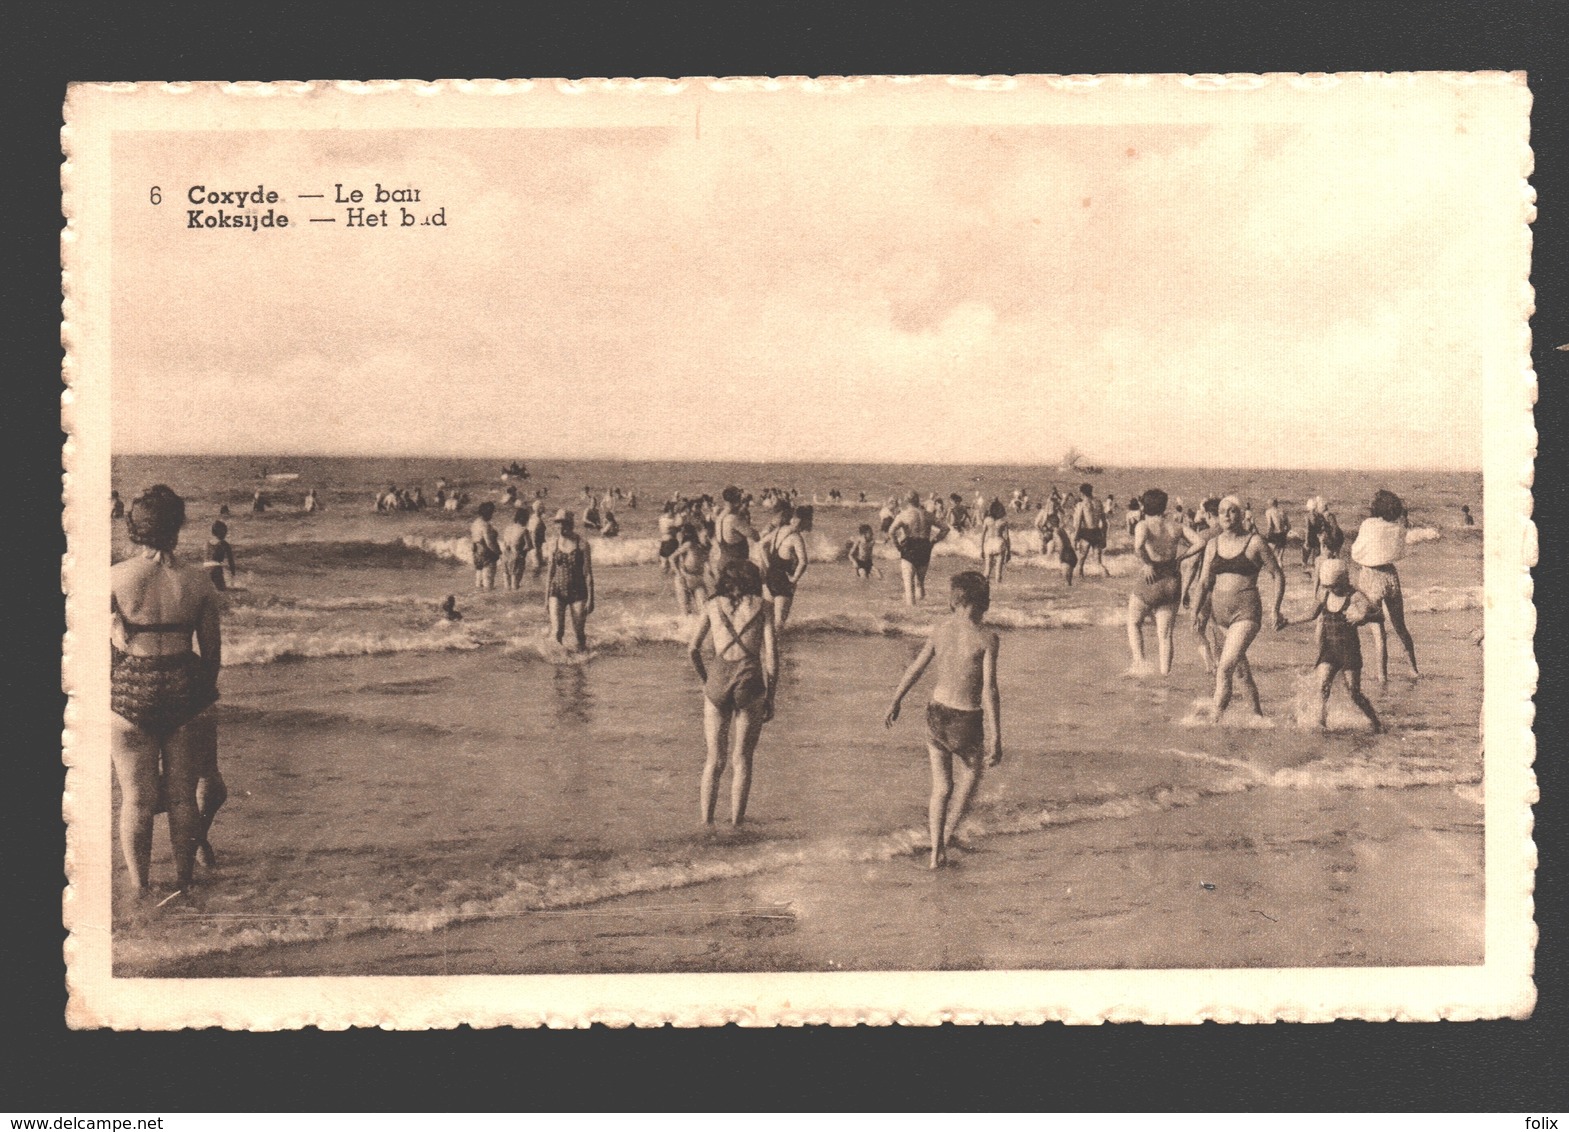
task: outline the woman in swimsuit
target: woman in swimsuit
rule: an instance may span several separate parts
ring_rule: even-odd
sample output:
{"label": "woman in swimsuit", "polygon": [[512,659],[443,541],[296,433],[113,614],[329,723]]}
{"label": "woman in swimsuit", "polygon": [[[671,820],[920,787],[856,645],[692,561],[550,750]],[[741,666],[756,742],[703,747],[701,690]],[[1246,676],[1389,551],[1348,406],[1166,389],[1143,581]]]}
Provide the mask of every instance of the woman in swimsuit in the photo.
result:
{"label": "woman in swimsuit", "polygon": [[[700,817],[705,825],[713,822],[720,781],[728,760],[732,758],[731,823],[738,826],[744,818],[751,781],[753,756],[763,724],[773,717],[778,661],[772,604],[762,594],[762,574],[753,562],[730,560],[720,567],[715,596],[707,602],[689,644],[689,657],[704,688],[704,723],[707,755],[700,786]],[[704,666],[703,645],[710,633],[713,637],[712,667]]]}
{"label": "woman in swimsuit", "polygon": [[715,529],[715,542],[721,566],[725,561],[748,561],[751,543],[759,538],[745,513],[742,495],[739,488],[732,485],[726,487],[722,493],[723,505],[716,520]]}
{"label": "woman in swimsuit", "polygon": [[1220,533],[1205,545],[1194,618],[1195,626],[1199,626],[1206,606],[1215,625],[1223,635],[1223,647],[1217,665],[1212,717],[1217,723],[1233,696],[1233,676],[1240,677],[1249,696],[1255,715],[1263,716],[1258,691],[1247,658],[1247,650],[1260,630],[1264,615],[1256,579],[1261,569],[1270,572],[1276,581],[1271,624],[1278,630],[1287,624],[1280,611],[1286,581],[1274,553],[1259,535],[1245,530],[1245,508],[1236,496],[1226,496],[1219,504]]}
{"label": "woman in swimsuit", "polygon": [[794,506],[781,497],[774,504],[774,523],[759,540],[762,562],[764,593],[773,603],[777,630],[782,630],[788,618],[797,586],[809,566],[807,549],[799,528],[799,518]]}
{"label": "woman in swimsuit", "polygon": [[1008,512],[1000,500],[994,498],[987,510],[981,533],[981,558],[985,575],[989,582],[1002,582],[1003,569],[1011,554],[1011,542],[1006,516]]}
{"label": "woman in swimsuit", "polygon": [[[1414,652],[1414,642],[1404,619],[1403,594],[1395,563],[1405,556],[1408,521],[1403,502],[1395,493],[1380,489],[1373,497],[1369,518],[1362,523],[1351,550],[1351,559],[1360,567],[1354,585],[1376,607],[1380,607],[1404,649],[1413,677],[1420,675]],[[1378,678],[1381,684],[1388,684],[1388,650],[1383,618],[1371,621]]]}
{"label": "woman in swimsuit", "polygon": [[[142,551],[112,567],[111,758],[121,794],[119,843],[136,892],[148,892],[153,821],[162,793],[167,809],[178,891],[189,890],[198,848],[207,864],[214,864],[206,830],[226,798],[226,787],[217,768],[217,734],[211,706],[218,698],[217,678],[221,662],[219,600],[205,569],[177,564],[173,553],[186,515],[183,499],[161,483],[134,498],[126,516],[130,539]],[[193,633],[200,653],[191,651]]]}
{"label": "woman in swimsuit", "polygon": [[586,650],[585,620],[594,610],[595,604],[593,571],[589,543],[574,532],[574,514],[566,510],[557,510],[553,520],[559,530],[549,545],[549,571],[547,579],[547,606],[554,635],[558,644],[563,643],[566,624],[569,614],[578,651]]}
{"label": "woman in swimsuit", "polygon": [[1169,675],[1174,651],[1172,630],[1182,591],[1180,564],[1184,550],[1191,551],[1195,542],[1181,521],[1166,517],[1168,497],[1161,489],[1150,489],[1140,496],[1140,520],[1133,530],[1133,554],[1142,567],[1142,578],[1129,596],[1127,610],[1127,632],[1131,655],[1136,670],[1141,670],[1146,662],[1142,630],[1143,624],[1153,614],[1158,638],[1158,665],[1161,676]]}

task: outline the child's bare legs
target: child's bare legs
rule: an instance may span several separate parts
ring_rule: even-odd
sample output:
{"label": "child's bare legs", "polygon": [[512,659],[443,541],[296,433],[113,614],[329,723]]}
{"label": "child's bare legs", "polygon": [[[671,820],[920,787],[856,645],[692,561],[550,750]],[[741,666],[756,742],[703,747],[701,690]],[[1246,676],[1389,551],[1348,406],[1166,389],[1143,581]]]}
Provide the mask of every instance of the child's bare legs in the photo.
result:
{"label": "child's bare legs", "polygon": [[110,714],[111,758],[121,794],[119,835],[122,855],[133,885],[140,893],[148,889],[153,825],[158,793],[159,745],[155,739],[119,716]]}
{"label": "child's bare legs", "polygon": [[216,856],[208,840],[208,832],[217,813],[227,800],[228,794],[225,781],[217,768],[217,733],[216,722],[210,712],[204,712],[181,730],[187,734],[195,765],[212,769],[200,774],[195,783],[195,794],[197,821],[194,836],[194,847],[208,868],[216,866]]}
{"label": "child's bare legs", "polygon": [[1374,666],[1381,686],[1388,683],[1388,658],[1387,637],[1385,627],[1381,622],[1375,621],[1369,623],[1373,639]]}
{"label": "child's bare legs", "polygon": [[1214,699],[1212,707],[1214,719],[1218,721],[1232,700],[1234,676],[1241,676],[1253,702],[1255,714],[1262,714],[1257,691],[1245,657],[1246,649],[1259,632],[1260,624],[1251,620],[1242,620],[1234,623],[1225,630],[1224,644],[1217,665]]}
{"label": "child's bare legs", "polygon": [[210,868],[216,867],[217,859],[209,839],[209,830],[218,811],[227,800],[228,794],[225,781],[220,773],[214,770],[212,774],[202,776],[197,782],[198,833],[197,850],[204,865]]}
{"label": "child's bare legs", "polygon": [[1316,666],[1316,675],[1319,687],[1319,702],[1317,726],[1320,731],[1327,729],[1328,704],[1336,671],[1335,666],[1329,663],[1321,663]]}
{"label": "child's bare legs", "polygon": [[982,764],[977,756],[973,762],[962,758],[958,762],[955,797],[948,806],[948,813],[944,827],[943,848],[952,845],[957,829],[967,813],[982,777]]}
{"label": "child's bare legs", "polygon": [[952,757],[949,752],[929,741],[928,748],[931,771],[931,790],[929,802],[930,869],[937,869],[946,862],[947,814],[954,784],[952,769]]}
{"label": "child's bare legs", "polygon": [[1420,675],[1414,652],[1414,642],[1405,621],[1403,606],[1403,596],[1397,589],[1386,594],[1383,604],[1391,627],[1400,641],[1406,654],[1413,676]]}
{"label": "child's bare legs", "polygon": [[717,707],[705,695],[704,700],[704,727],[707,756],[701,779],[700,796],[700,818],[705,825],[711,825],[717,802],[719,782],[727,764],[731,721],[730,715]]}
{"label": "child's bare legs", "polygon": [[753,756],[764,720],[763,704],[756,704],[748,708],[738,709],[735,714],[732,735],[732,757],[731,826],[739,826],[744,819],[751,785]]}
{"label": "child's bare legs", "polygon": [[[1352,700],[1355,704],[1371,722],[1374,733],[1382,733],[1384,728],[1371,703],[1361,690],[1361,669],[1345,669],[1343,673],[1344,682]],[[1327,684],[1324,697],[1327,705]]]}
{"label": "child's bare legs", "polygon": [[750,790],[752,760],[763,722],[762,705],[738,710],[732,715],[717,707],[705,697],[704,704],[707,757],[702,775],[700,791],[700,818],[706,826],[713,823],[721,778],[731,757],[735,764],[732,776],[731,825],[739,825],[744,817]]}
{"label": "child's bare legs", "polygon": [[1159,670],[1162,677],[1170,674],[1174,653],[1173,625],[1177,607],[1165,603],[1154,610],[1154,616],[1158,638],[1159,660]]}
{"label": "child's bare legs", "polygon": [[197,800],[198,769],[206,764],[216,737],[215,724],[209,710],[173,732],[164,743],[165,783],[170,843],[175,865],[177,887],[183,890],[191,888],[198,839],[201,829]]}
{"label": "child's bare legs", "polygon": [[683,614],[689,615],[694,612],[691,588],[679,569],[670,572],[667,565],[667,571],[674,574],[674,588]]}

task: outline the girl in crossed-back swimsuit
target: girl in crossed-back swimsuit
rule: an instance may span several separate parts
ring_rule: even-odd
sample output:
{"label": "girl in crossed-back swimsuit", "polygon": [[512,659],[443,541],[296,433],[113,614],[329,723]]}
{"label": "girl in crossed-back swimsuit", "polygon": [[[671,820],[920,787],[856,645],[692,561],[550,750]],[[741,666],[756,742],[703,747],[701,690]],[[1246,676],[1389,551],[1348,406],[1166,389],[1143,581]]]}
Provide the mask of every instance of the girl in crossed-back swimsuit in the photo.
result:
{"label": "girl in crossed-back swimsuit", "polygon": [[[731,823],[738,826],[744,818],[750,788],[753,756],[763,724],[772,718],[778,659],[772,603],[763,596],[761,570],[749,560],[731,560],[720,566],[714,597],[706,603],[689,644],[689,657],[704,687],[704,718],[707,755],[700,787],[700,816],[704,824],[712,824],[720,780],[729,757],[734,759],[731,799]],[[714,651],[709,665],[704,665],[703,644],[712,633]]]}
{"label": "girl in crossed-back swimsuit", "polygon": [[[121,795],[119,836],[124,859],[137,893],[148,892],[153,822],[156,812],[167,809],[178,893],[190,890],[197,851],[208,865],[216,863],[206,837],[213,817],[227,796],[217,765],[217,732],[209,707],[218,699],[216,681],[221,661],[218,597],[203,568],[178,564],[173,553],[185,515],[184,501],[166,485],[155,485],[135,497],[125,517],[131,540],[141,551],[114,566],[111,572],[113,629],[111,643],[111,757]],[[201,653],[191,649],[194,634]]]}
{"label": "girl in crossed-back swimsuit", "polygon": [[1245,508],[1235,496],[1227,496],[1219,505],[1221,534],[1206,544],[1199,582],[1199,595],[1195,605],[1195,623],[1199,622],[1207,603],[1209,616],[1224,636],[1222,652],[1217,660],[1215,694],[1211,713],[1217,722],[1232,698],[1234,675],[1241,678],[1250,698],[1255,716],[1263,713],[1247,656],[1247,649],[1260,630],[1264,616],[1256,579],[1261,570],[1268,570],[1275,578],[1272,626],[1278,630],[1287,624],[1280,611],[1286,581],[1274,553],[1261,536],[1245,528]]}

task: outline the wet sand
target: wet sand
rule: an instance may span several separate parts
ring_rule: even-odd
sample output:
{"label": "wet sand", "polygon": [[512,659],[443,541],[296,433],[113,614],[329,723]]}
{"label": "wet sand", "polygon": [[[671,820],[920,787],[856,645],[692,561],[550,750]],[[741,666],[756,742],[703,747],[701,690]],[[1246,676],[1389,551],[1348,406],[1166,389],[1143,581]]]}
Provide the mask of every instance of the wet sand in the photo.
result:
{"label": "wet sand", "polygon": [[1135,819],[1082,822],[1030,833],[987,838],[971,851],[957,850],[953,867],[932,874],[917,857],[869,863],[823,863],[599,902],[591,906],[456,924],[430,933],[379,932],[207,956],[124,973],[185,977],[379,974],[1163,968],[1192,966],[1197,955],[1210,967],[1462,965],[1483,962],[1482,808],[1477,788],[1427,786],[1398,789],[1250,790]]}

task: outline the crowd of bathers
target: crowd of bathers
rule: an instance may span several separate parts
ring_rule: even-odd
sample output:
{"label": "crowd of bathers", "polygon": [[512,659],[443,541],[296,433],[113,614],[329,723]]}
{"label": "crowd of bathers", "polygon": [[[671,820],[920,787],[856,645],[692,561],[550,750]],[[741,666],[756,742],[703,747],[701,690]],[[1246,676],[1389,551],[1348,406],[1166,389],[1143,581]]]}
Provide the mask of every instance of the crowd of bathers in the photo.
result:
{"label": "crowd of bathers", "polygon": [[[126,504],[115,494],[110,505],[139,551],[113,567],[111,678],[115,772],[123,794],[120,833],[125,860],[138,889],[146,890],[153,814],[168,810],[180,892],[188,888],[195,855],[213,858],[206,831],[227,794],[216,761],[216,732],[211,712],[221,660],[217,589],[236,568],[225,522],[215,521],[203,566],[181,567],[172,556],[185,518],[184,501],[159,484]],[[690,652],[704,686],[708,752],[702,790],[704,820],[712,820],[718,777],[730,758],[746,771],[733,780],[732,814],[744,814],[751,751],[773,708],[779,641],[810,560],[804,536],[814,512],[793,488],[769,487],[754,495],[730,485],[718,495],[674,496],[660,507],[658,562],[673,580],[682,612],[695,616]],[[1156,623],[1159,674],[1171,672],[1175,618],[1188,609],[1203,663],[1216,676],[1212,713],[1218,721],[1240,682],[1256,715],[1263,712],[1246,653],[1265,623],[1278,631],[1292,624],[1280,612],[1287,582],[1281,559],[1294,532],[1287,512],[1272,498],[1257,521],[1249,504],[1233,495],[1206,498],[1194,509],[1153,487],[1128,500],[1122,521],[1136,572],[1127,599],[1127,633],[1136,672],[1146,670],[1143,625]],[[1011,553],[1010,516],[1029,515],[1047,553],[1057,555],[1069,584],[1093,557],[1102,567],[1116,501],[1083,482],[1071,496],[1053,488],[1037,503],[1021,488],[1008,499],[909,492],[882,505],[878,528],[863,523],[845,553],[860,578],[872,578],[879,539],[897,552],[905,602],[921,603],[934,546],[952,533],[979,529],[982,572],[964,571],[954,582],[971,629],[955,621],[956,648],[993,640],[973,632]],[[1336,677],[1376,731],[1383,725],[1361,687],[1361,628],[1373,633],[1378,678],[1387,682],[1386,626],[1400,641],[1414,677],[1419,673],[1396,565],[1405,555],[1410,518],[1400,497],[1380,488],[1351,540],[1324,498],[1305,502],[1300,559],[1314,587],[1311,612],[1296,624],[1314,623],[1321,727]],[[469,533],[478,588],[491,589],[499,572],[508,589],[520,589],[528,569],[544,577],[550,623],[559,644],[570,626],[576,649],[586,649],[585,623],[596,607],[592,548],[565,507],[546,520],[543,489],[526,500],[509,484],[501,502],[513,506],[510,521],[495,529],[496,502],[481,502]],[[635,493],[584,487],[584,500],[602,539],[615,536],[615,506],[638,507]],[[424,492],[391,486],[377,497],[377,510],[419,509]],[[454,512],[468,503],[467,493],[436,483],[436,504]],[[446,621],[462,618],[451,595],[440,611]],[[1261,576],[1274,582],[1268,606],[1259,588]],[[711,636],[714,654],[705,663],[703,645]],[[958,745],[973,756],[973,735]],[[846,502],[835,488],[827,503]],[[305,510],[318,508],[312,489]]]}

